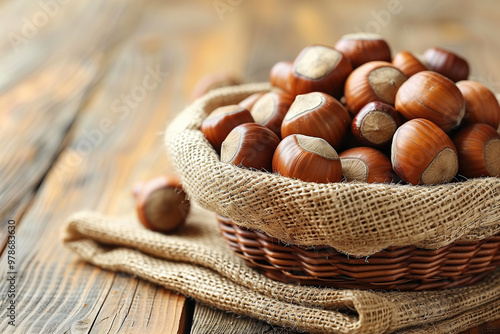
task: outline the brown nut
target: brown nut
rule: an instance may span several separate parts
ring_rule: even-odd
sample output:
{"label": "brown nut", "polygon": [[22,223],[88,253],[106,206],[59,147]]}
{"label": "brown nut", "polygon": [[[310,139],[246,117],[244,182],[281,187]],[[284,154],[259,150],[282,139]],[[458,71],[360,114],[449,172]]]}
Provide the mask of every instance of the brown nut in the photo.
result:
{"label": "brown nut", "polygon": [[312,45],[303,49],[294,61],[290,78],[291,93],[294,95],[304,94],[312,92],[323,92],[337,98],[342,96],[344,84],[345,80],[352,70],[351,64],[343,54],[336,50],[327,46],[319,45]]}
{"label": "brown nut", "polygon": [[297,134],[293,134],[283,139],[277,147],[273,159],[273,171],[287,177],[298,179],[308,182],[325,183],[341,181],[342,175],[342,166],[336,151],[333,147],[329,144],[324,139]]}
{"label": "brown nut", "polygon": [[354,118],[351,125],[351,131],[358,141],[366,145],[373,147],[382,147],[390,143],[395,132],[401,124],[399,113],[390,105],[379,102],[370,102],[360,110],[360,111]]}
{"label": "brown nut", "polygon": [[419,72],[429,70],[424,61],[414,54],[407,51],[403,51],[396,54],[392,60],[392,64],[400,70],[405,76],[410,77],[415,74]]}
{"label": "brown nut", "polygon": [[255,123],[245,123],[236,127],[231,131],[222,144],[221,151],[221,162],[228,163],[241,167],[265,171],[272,171],[272,161],[274,152],[280,141],[277,135],[272,131],[266,127]]}
{"label": "brown nut", "polygon": [[442,75],[431,71],[422,71],[412,76],[401,86],[396,95],[395,107],[399,111],[401,115],[407,119],[421,118],[428,119],[440,127],[443,131],[448,132],[459,125],[465,113],[465,105],[463,97],[460,91],[453,82]]}
{"label": "brown nut", "polygon": [[483,123],[491,125],[493,128],[498,129],[500,125],[500,105],[494,93],[488,89],[485,85],[475,81],[460,81],[456,83],[464,98],[466,107],[465,114],[463,118],[463,124]]}
{"label": "brown nut", "polygon": [[454,82],[457,82],[461,80],[467,80],[469,75],[469,66],[467,61],[461,57],[454,53],[448,50],[441,48],[437,47],[433,47],[425,51],[423,57],[427,63],[429,68],[433,71],[437,72],[448,78]]}
{"label": "brown nut", "polygon": [[477,123],[468,126],[458,131],[453,138],[458,153],[459,163],[459,173],[464,176],[470,178],[485,176],[500,176],[500,134],[494,128],[487,124]]}
{"label": "brown nut", "polygon": [[230,132],[237,126],[244,123],[253,123],[254,121],[250,111],[238,105],[229,105],[215,109],[202,123],[200,129],[217,152],[220,151],[222,143]]}
{"label": "brown nut", "polygon": [[429,120],[418,118],[409,121],[400,126],[396,132],[393,139],[391,151],[391,161],[393,166],[393,170],[401,177],[401,179],[414,185],[423,184],[439,184],[451,181],[457,173],[458,169],[458,161],[456,148],[452,141],[443,130]]}
{"label": "brown nut", "polygon": [[183,190],[179,179],[173,175],[161,176],[139,185],[134,190],[134,195],[136,199],[136,212],[141,223],[147,228],[154,231],[165,233],[173,231],[183,225],[189,212],[190,204],[186,194]]}
{"label": "brown nut", "polygon": [[281,139],[281,124],[289,108],[294,100],[294,96],[284,92],[276,91],[272,91],[263,95],[254,105],[250,112],[255,122],[268,128],[278,135]]}
{"label": "brown nut", "polygon": [[282,123],[281,133],[283,138],[293,134],[301,134],[313,137],[323,138],[332,146],[337,150],[341,148],[344,143],[347,132],[351,121],[348,113],[342,105],[334,98],[327,94],[319,92],[298,95],[290,107]]}
{"label": "brown nut", "polygon": [[238,105],[250,111],[254,105],[258,100],[261,97],[266,93],[264,92],[258,92],[260,93],[256,93],[252,94],[243,100],[238,103]]}
{"label": "brown nut", "polygon": [[386,155],[374,148],[368,147],[356,147],[342,152],[339,156],[341,160],[343,174],[347,181],[358,181],[370,183],[390,183],[397,179],[395,173],[393,172],[391,163],[389,159]]}
{"label": "brown nut", "polygon": [[341,52],[351,63],[354,69],[370,61],[382,61],[391,62],[391,51],[387,42],[380,36],[376,34],[366,33],[354,33],[342,36],[340,40],[335,45],[335,49]]}
{"label": "brown nut", "polygon": [[370,102],[379,101],[387,104],[394,105],[396,93],[401,85],[407,80],[406,76],[398,69],[390,63],[381,61],[373,61],[364,64],[353,71],[347,79],[345,86],[345,93],[346,103],[352,115],[356,115],[362,107]]}
{"label": "brown nut", "polygon": [[280,61],[273,66],[270,72],[270,82],[273,87],[279,88],[285,92],[292,93],[290,78],[293,68],[293,63],[288,61]]}

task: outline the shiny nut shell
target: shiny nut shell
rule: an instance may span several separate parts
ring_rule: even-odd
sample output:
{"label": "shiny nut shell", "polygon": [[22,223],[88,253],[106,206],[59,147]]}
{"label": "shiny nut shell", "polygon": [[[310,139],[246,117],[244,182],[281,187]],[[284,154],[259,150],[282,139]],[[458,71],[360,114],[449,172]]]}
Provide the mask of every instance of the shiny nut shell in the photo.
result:
{"label": "shiny nut shell", "polygon": [[430,121],[425,119],[413,119],[400,126],[396,132],[393,139],[391,151],[391,161],[393,166],[393,170],[401,177],[401,179],[414,185],[421,184],[438,184],[450,182],[457,173],[458,169],[458,163],[457,152],[455,146],[449,137],[436,125]]}
{"label": "shiny nut shell", "polygon": [[273,171],[287,177],[299,179],[308,182],[325,183],[341,181],[342,176],[342,166],[336,151],[332,146],[327,143],[324,139],[297,134],[289,136],[282,140],[276,149],[273,159]]}

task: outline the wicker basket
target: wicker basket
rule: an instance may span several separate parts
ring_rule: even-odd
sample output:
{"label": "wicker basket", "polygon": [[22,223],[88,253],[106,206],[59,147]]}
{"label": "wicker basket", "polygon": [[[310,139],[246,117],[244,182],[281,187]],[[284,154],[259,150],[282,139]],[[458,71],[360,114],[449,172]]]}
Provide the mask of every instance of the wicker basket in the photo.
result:
{"label": "wicker basket", "polygon": [[500,234],[474,243],[456,243],[434,250],[427,250],[414,247],[391,247],[365,258],[353,258],[341,253],[330,247],[303,247],[285,244],[260,232],[242,228],[222,216],[217,216],[220,231],[227,244],[250,266],[259,269],[268,277],[286,283],[343,288],[398,290],[404,291],[441,289],[471,285],[480,280],[500,265]]}
{"label": "wicker basket", "polygon": [[269,83],[261,83],[222,88],[211,92],[194,102],[169,125],[165,137],[166,145],[175,168],[182,178],[183,187],[191,199],[207,209],[232,220],[221,220],[220,227],[229,245],[251,266],[259,268],[268,276],[284,282],[348,288],[417,290],[440,289],[468,285],[478,281],[500,264],[500,178],[480,178],[434,186],[412,186],[397,184],[370,184],[359,182],[319,184],[287,178],[273,173],[256,172],[220,162],[220,158],[200,130],[201,122],[217,107],[238,103],[253,93],[269,91]]}

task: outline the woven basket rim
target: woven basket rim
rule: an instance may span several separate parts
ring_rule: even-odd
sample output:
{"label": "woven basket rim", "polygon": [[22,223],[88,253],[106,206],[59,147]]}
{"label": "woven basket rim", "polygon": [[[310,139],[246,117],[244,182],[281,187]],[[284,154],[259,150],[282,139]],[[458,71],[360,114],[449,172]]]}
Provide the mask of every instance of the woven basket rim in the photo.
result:
{"label": "woven basket rim", "polygon": [[[242,226],[262,231],[271,236],[293,244],[315,245],[315,243],[288,232],[287,228],[281,228],[280,233],[266,227],[272,221],[266,220],[265,213],[254,211],[255,214],[247,215],[236,214],[234,206],[244,202],[248,196],[264,196],[283,186],[299,188],[305,193],[314,192],[316,196],[315,203],[331,200],[331,196],[341,193],[348,187],[352,192],[361,194],[371,191],[394,198],[401,196],[411,197],[418,194],[427,193],[459,192],[462,186],[475,187],[479,193],[488,191],[500,196],[500,179],[492,177],[480,178],[445,184],[417,186],[400,184],[369,184],[361,182],[348,182],[320,184],[287,178],[277,174],[245,169],[220,162],[217,154],[199,129],[202,121],[214,109],[223,105],[237,103],[253,93],[270,91],[271,87],[269,83],[252,83],[216,89],[198,99],[184,110],[168,127],[165,137],[166,145],[172,160],[185,185],[190,198],[206,208],[230,219]],[[500,232],[500,207],[495,207],[474,218],[478,222],[473,226],[468,222],[453,221],[454,233],[446,242],[450,243],[456,240],[479,240]],[[199,189],[193,187],[190,180],[185,177],[188,172],[195,174],[204,173],[204,177],[215,179],[230,173],[235,176],[234,183],[246,185],[245,191],[233,195],[231,204],[223,199],[224,189],[219,189],[214,185],[214,197],[204,198],[198,194]],[[196,145],[204,159],[213,167],[209,170],[199,170],[197,166],[183,162],[182,146],[187,139],[190,144]],[[427,248],[437,248],[444,245],[438,234],[450,226],[434,231],[434,236],[412,240],[409,236],[393,245],[381,244],[378,250],[391,246],[400,246],[409,245],[422,246],[422,241]],[[353,255],[370,255],[378,249],[354,249],[326,240],[325,244]],[[301,216],[291,217],[284,215],[279,217],[282,225],[294,225],[301,224]],[[187,146],[183,149],[194,149]]]}

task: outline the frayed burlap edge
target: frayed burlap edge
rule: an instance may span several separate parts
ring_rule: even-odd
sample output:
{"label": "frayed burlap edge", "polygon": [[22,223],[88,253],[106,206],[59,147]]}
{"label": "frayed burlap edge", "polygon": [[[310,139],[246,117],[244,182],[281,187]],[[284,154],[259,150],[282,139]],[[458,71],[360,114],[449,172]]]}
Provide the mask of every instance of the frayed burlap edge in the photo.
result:
{"label": "frayed burlap edge", "polygon": [[342,252],[356,256],[368,256],[390,246],[416,246],[433,250],[456,241],[476,241],[500,233],[500,178],[480,178],[457,183],[433,186],[413,186],[394,184],[341,183],[319,184],[300,181],[269,173],[248,170],[220,162],[217,154],[199,129],[204,118],[217,107],[237,103],[252,93],[270,90],[269,84],[261,83],[222,88],[211,92],[191,104],[169,125],[165,137],[165,142],[172,161],[182,179],[184,187],[190,198],[208,209],[231,219],[239,225],[262,231],[287,243],[309,246],[329,245]]}
{"label": "frayed burlap edge", "polygon": [[85,260],[108,270],[127,272],[217,308],[249,316],[276,325],[313,333],[377,334],[388,333],[443,333],[452,334],[497,318],[500,313],[500,270],[495,271],[482,282],[472,287],[428,292],[381,292],[349,290],[324,289],[280,283],[269,279],[246,266],[243,261],[229,250],[218,233],[213,217],[203,209],[195,208],[189,216],[187,225],[175,235],[164,235],[144,229],[132,218],[108,218],[96,213],[82,212],[70,217],[64,227],[62,235],[64,244]]}

